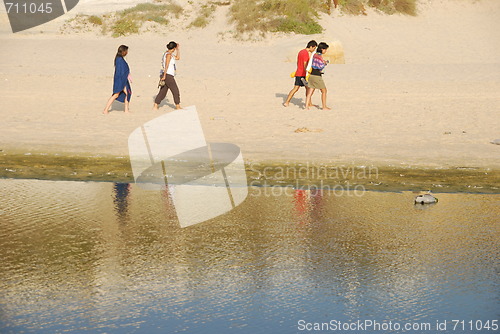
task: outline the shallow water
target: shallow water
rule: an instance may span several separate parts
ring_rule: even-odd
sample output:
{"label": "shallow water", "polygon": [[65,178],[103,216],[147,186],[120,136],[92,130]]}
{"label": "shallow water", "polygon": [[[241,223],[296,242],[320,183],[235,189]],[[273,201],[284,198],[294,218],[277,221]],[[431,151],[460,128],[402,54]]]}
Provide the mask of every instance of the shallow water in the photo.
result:
{"label": "shallow water", "polygon": [[[0,333],[32,332],[41,333],[67,332],[90,333],[298,333],[306,324],[348,322],[370,320],[394,327],[379,332],[404,332],[394,329],[396,323],[418,325],[420,329],[406,332],[437,332],[437,322],[447,321],[447,331],[452,333],[453,320],[463,320],[467,333],[470,319],[474,326],[492,324],[500,316],[500,230],[499,225],[500,195],[460,194],[437,194],[440,203],[430,206],[413,206],[414,193],[366,192],[357,196],[330,192],[294,190],[290,188],[250,188],[248,198],[234,210],[204,223],[181,229],[166,191],[146,191],[134,185],[99,182],[72,182],[0,179]],[[431,324],[430,330],[423,330],[424,324]],[[365,332],[375,332],[371,326]]]}

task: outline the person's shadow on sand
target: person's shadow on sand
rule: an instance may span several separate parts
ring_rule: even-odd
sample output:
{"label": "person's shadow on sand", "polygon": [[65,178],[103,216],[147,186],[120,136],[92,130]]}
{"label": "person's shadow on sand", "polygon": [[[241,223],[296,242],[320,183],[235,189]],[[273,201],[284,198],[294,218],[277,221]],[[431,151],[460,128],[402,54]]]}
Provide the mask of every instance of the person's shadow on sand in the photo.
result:
{"label": "person's shadow on sand", "polygon": [[[168,98],[165,98],[158,106],[158,108],[161,108],[163,106],[167,106],[171,108],[176,109],[176,105],[172,103],[168,103]],[[156,97],[156,95],[152,96],[153,102]]]}
{"label": "person's shadow on sand", "polygon": [[119,102],[115,100],[111,105],[110,110],[109,108],[108,112],[115,112],[113,111],[119,112],[123,112],[124,110],[124,103]]}
{"label": "person's shadow on sand", "polygon": [[[304,99],[296,98],[295,97],[291,99],[290,104],[293,104],[299,107],[304,107],[305,103],[303,100]],[[288,96],[288,94],[278,93],[277,92],[275,96],[278,98],[282,98],[282,100],[283,100],[281,104],[283,104],[286,100]]]}

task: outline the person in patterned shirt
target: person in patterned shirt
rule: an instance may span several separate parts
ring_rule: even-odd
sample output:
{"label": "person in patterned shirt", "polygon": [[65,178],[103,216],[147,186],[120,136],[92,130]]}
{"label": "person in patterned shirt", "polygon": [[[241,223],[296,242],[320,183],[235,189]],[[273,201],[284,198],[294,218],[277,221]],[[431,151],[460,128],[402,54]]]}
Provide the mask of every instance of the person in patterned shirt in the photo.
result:
{"label": "person in patterned shirt", "polygon": [[315,89],[319,89],[322,94],[322,110],[331,110],[331,108],[327,107],[326,98],[327,100],[327,91],[326,86],[322,77],[323,71],[329,62],[324,60],[323,56],[327,51],[329,47],[327,43],[321,42],[318,46],[316,52],[313,56],[312,65],[312,69],[308,84],[309,89],[307,93],[306,100],[306,108],[308,111],[311,104],[311,99]]}

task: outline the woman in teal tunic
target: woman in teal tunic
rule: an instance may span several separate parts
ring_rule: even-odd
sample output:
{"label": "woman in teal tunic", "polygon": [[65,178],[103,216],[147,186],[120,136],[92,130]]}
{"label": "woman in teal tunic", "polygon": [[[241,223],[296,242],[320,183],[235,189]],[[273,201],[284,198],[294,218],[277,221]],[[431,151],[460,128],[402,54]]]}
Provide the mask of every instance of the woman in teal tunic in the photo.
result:
{"label": "woman in teal tunic", "polygon": [[103,112],[103,114],[108,114],[112,103],[115,99],[120,102],[125,103],[125,113],[129,113],[129,104],[131,97],[132,92],[129,79],[130,71],[129,67],[127,63],[124,58],[128,53],[128,47],[122,44],[118,49],[115,59],[114,63],[115,67],[113,87],[113,94],[109,99]]}

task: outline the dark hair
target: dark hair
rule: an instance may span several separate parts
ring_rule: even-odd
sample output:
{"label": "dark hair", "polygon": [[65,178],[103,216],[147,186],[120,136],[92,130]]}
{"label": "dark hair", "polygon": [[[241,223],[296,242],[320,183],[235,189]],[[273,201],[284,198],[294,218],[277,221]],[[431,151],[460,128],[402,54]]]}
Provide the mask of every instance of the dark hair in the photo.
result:
{"label": "dark hair", "polygon": [[318,46],[316,52],[318,53],[322,53],[324,49],[325,50],[329,48],[329,45],[324,42],[320,42]]}
{"label": "dark hair", "polygon": [[168,43],[166,47],[167,47],[168,50],[171,50],[177,47],[177,43],[173,41],[172,41]]}
{"label": "dark hair", "polygon": [[306,47],[306,48],[315,47],[318,45],[316,41],[314,40],[310,40],[312,41],[309,41]]}
{"label": "dark hair", "polygon": [[115,67],[116,65],[116,61],[118,57],[122,57],[123,58],[125,54],[128,50],[128,46],[124,45],[120,45],[119,47],[116,55],[114,61]]}

